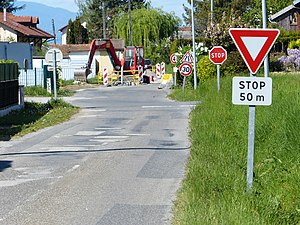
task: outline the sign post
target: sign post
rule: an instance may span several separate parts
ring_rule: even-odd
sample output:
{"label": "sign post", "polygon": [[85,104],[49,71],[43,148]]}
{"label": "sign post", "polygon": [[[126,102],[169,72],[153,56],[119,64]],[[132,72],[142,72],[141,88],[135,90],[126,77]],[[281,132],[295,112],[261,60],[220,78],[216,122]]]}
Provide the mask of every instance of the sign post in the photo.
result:
{"label": "sign post", "polygon": [[53,86],[54,92],[54,99],[57,100],[57,92],[56,75],[56,70],[57,64],[61,62],[63,58],[63,55],[60,49],[56,48],[51,48],[53,49],[50,49],[46,52],[45,57],[46,62],[51,64],[52,62],[53,70],[53,78],[54,88]]}
{"label": "sign post", "polygon": [[253,182],[254,160],[255,125],[256,105],[270,105],[272,100],[272,82],[271,78],[255,78],[256,73],[272,47],[280,33],[279,29],[242,29],[234,28],[229,30],[230,35],[244,60],[250,72],[250,78],[246,80],[236,77],[233,78],[233,85],[232,100],[233,104],[237,104],[244,103],[241,105],[249,105],[248,138],[247,170],[247,190],[252,191]]}
{"label": "sign post", "polygon": [[226,61],[227,57],[227,51],[221,46],[214,46],[209,52],[209,58],[211,61],[212,62],[217,65],[217,87],[218,93],[220,90],[220,65],[224,63]]}
{"label": "sign post", "polygon": [[[177,55],[178,54],[174,53],[170,56],[170,61],[172,65],[175,65],[177,62]],[[173,67],[174,77],[174,86],[176,86],[176,75],[178,70],[176,66]]]}
{"label": "sign post", "polygon": [[187,63],[184,63],[180,65],[179,70],[181,75],[184,76],[183,85],[183,93],[184,91],[186,81],[186,77],[190,75],[191,74],[193,70],[191,64]]}

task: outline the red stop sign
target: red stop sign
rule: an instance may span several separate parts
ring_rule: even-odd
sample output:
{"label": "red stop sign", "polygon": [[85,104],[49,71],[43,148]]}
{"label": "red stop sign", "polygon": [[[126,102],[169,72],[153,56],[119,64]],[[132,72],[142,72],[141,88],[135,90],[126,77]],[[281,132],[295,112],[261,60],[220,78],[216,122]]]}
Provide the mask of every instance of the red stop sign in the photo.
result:
{"label": "red stop sign", "polygon": [[221,46],[214,46],[209,52],[209,59],[215,64],[221,64],[225,62],[227,58],[227,51]]}

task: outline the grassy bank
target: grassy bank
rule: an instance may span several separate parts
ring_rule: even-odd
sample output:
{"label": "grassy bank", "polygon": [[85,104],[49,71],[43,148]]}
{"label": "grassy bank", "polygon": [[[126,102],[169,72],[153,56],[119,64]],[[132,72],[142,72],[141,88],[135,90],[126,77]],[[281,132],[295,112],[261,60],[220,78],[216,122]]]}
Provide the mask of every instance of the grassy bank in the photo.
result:
{"label": "grassy bank", "polygon": [[248,130],[248,107],[233,105],[231,101],[231,78],[221,78],[221,91],[218,95],[216,88],[216,80],[212,80],[200,85],[198,94],[186,92],[184,96],[181,89],[174,92],[173,97],[179,99],[186,99],[186,96],[200,96],[198,100],[204,101],[191,113],[190,124],[190,136],[192,145],[190,159],[187,165],[186,177],[175,204],[175,213],[174,224],[198,225],[227,224],[300,224],[300,137],[300,76],[273,76],[273,102],[271,106],[261,106],[256,108],[255,155],[254,181],[252,194],[246,191],[247,146]]}
{"label": "grassy bank", "polygon": [[47,104],[29,102],[25,102],[25,106],[24,109],[18,111],[14,111],[7,115],[0,118],[0,141],[7,141],[16,136],[22,136],[29,133],[34,132],[43,128],[55,125],[63,122],[70,119],[73,115],[79,111],[79,109],[63,101],[58,99],[56,101],[52,99]]}

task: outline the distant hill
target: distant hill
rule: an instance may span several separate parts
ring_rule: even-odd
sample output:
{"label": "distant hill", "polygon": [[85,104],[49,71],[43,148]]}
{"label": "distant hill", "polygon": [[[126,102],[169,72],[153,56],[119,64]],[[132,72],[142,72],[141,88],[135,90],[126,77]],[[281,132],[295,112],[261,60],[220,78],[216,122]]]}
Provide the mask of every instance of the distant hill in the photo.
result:
{"label": "distant hill", "polygon": [[43,30],[49,33],[53,34],[52,23],[52,19],[54,19],[55,29],[58,37],[57,42],[60,43],[60,36],[58,32],[57,31],[61,28],[68,24],[69,19],[75,20],[77,13],[71,12],[67,10],[60,8],[56,7],[52,7],[37,3],[22,1],[16,1],[15,4],[17,6],[26,5],[25,9],[17,11],[13,14],[20,16],[35,16],[39,17],[39,23],[38,27]]}

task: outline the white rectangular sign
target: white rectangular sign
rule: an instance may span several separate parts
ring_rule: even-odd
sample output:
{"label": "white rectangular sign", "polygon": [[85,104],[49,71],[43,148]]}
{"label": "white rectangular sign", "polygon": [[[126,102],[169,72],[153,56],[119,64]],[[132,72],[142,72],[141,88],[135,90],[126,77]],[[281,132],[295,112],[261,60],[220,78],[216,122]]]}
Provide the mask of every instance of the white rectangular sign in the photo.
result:
{"label": "white rectangular sign", "polygon": [[236,105],[271,105],[272,103],[272,79],[268,77],[264,78],[254,77],[235,77],[233,78],[232,87],[232,103]]}

